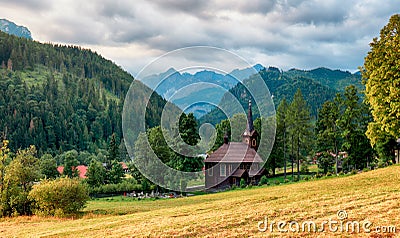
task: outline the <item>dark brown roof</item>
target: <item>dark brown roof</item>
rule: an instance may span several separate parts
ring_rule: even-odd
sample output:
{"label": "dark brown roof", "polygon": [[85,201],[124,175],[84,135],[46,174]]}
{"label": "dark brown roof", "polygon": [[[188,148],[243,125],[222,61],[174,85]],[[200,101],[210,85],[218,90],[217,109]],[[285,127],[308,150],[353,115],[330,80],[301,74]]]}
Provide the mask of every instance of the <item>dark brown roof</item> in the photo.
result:
{"label": "dark brown roof", "polygon": [[249,172],[249,176],[251,177],[256,176],[260,176],[264,174],[265,174],[266,170],[263,168],[257,171],[258,170],[250,170]]}
{"label": "dark brown roof", "polygon": [[247,162],[254,163],[252,162],[261,163],[264,161],[262,159],[254,149],[250,147],[245,143],[237,142],[231,142],[227,144],[224,143],[221,147],[220,147],[205,160],[205,162],[224,162],[228,163],[231,162],[236,163]]}
{"label": "dark brown roof", "polygon": [[234,177],[236,177],[241,178],[242,176],[246,171],[245,169],[238,169],[231,175],[229,176]]}

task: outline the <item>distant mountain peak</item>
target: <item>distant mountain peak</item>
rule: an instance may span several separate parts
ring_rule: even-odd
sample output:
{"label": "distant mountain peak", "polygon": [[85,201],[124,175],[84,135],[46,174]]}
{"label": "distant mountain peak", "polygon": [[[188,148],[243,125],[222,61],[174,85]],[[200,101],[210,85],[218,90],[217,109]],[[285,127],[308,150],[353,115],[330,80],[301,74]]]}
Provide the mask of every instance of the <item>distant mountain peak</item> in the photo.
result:
{"label": "distant mountain peak", "polygon": [[15,24],[15,23],[5,19],[0,19],[0,31],[2,31],[6,33],[20,37],[21,37],[33,40],[32,39],[31,32],[30,33],[29,29],[23,26],[19,26]]}
{"label": "distant mountain peak", "polygon": [[258,63],[254,65],[253,68],[258,72],[264,68],[264,66]]}

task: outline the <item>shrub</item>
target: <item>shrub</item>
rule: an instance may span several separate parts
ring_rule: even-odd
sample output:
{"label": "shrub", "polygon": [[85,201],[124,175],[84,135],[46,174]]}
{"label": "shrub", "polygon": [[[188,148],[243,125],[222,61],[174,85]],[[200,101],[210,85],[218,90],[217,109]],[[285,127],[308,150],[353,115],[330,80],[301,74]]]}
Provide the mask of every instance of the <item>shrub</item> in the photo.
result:
{"label": "shrub", "polygon": [[289,179],[284,179],[284,183],[289,183]]}
{"label": "shrub", "polygon": [[266,176],[264,175],[263,175],[260,180],[259,183],[259,185],[263,185],[268,184],[268,180]]}
{"label": "shrub", "polygon": [[323,175],[320,173],[316,173],[315,175],[315,179],[316,177],[317,179],[322,177]]}
{"label": "shrub", "polygon": [[275,185],[279,185],[280,183],[280,181],[279,180],[275,180],[274,183]]}
{"label": "shrub", "polygon": [[231,190],[235,190],[237,187],[234,183],[231,187]]}
{"label": "shrub", "polygon": [[363,169],[363,172],[367,172],[371,170],[370,169],[366,167],[366,168]]}
{"label": "shrub", "polygon": [[307,176],[303,178],[303,180],[308,181],[309,179],[309,177]]}
{"label": "shrub", "polygon": [[246,182],[244,178],[241,178],[240,182],[240,186],[241,188],[245,188],[246,186]]}
{"label": "shrub", "polygon": [[125,192],[140,191],[142,190],[142,186],[141,184],[137,184],[132,181],[123,181],[122,183],[116,184],[107,184],[97,187],[93,187],[89,189],[89,193],[91,196],[95,194],[121,194]]}
{"label": "shrub", "polygon": [[331,172],[327,172],[325,176],[328,177],[332,176],[332,173]]}
{"label": "shrub", "polygon": [[378,164],[378,168],[384,168],[384,167],[388,166],[388,163],[383,161],[379,161]]}
{"label": "shrub", "polygon": [[354,175],[358,173],[359,172],[355,169],[354,169],[349,173],[353,175]]}
{"label": "shrub", "polygon": [[304,160],[301,164],[301,168],[300,171],[302,174],[306,174],[309,173],[309,167],[307,162],[305,161]]}
{"label": "shrub", "polygon": [[344,173],[345,172],[341,171],[339,173],[340,176],[344,175]]}
{"label": "shrub", "polygon": [[85,206],[86,202],[89,198],[87,188],[76,179],[65,178],[61,178],[56,180],[46,180],[37,185],[34,185],[32,189],[29,194],[30,199],[34,200],[35,204],[35,208],[34,213],[38,215],[43,215],[48,216],[48,215],[61,217],[66,216],[76,215]]}

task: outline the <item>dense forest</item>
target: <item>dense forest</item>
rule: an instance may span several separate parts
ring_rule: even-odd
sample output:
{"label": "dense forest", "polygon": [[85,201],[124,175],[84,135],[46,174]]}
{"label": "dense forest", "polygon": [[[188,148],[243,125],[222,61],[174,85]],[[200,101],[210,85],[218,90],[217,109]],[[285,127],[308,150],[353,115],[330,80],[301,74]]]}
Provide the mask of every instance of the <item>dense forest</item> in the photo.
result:
{"label": "dense forest", "polygon": [[[115,133],[118,143],[122,140],[121,117],[123,101],[131,83],[134,80],[132,76],[113,63],[93,51],[74,46],[65,46],[39,43],[28,39],[20,38],[0,32],[0,135],[10,141],[10,147],[13,152],[20,148],[25,148],[35,144],[39,155],[49,153],[53,155],[62,153],[69,150],[86,151],[94,154],[99,149],[106,149],[111,135]],[[146,112],[147,127],[155,127],[159,122],[162,109],[166,102],[156,94],[153,94]],[[150,89],[141,84],[136,84],[146,92]],[[142,101],[138,101],[138,106],[144,106]]]}

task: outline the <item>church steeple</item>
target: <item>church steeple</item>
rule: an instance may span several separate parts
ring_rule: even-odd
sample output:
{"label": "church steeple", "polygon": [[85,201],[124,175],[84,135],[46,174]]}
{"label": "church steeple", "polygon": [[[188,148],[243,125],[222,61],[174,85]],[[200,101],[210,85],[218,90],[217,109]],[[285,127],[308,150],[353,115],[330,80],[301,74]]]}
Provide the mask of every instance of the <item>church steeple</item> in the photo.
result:
{"label": "church steeple", "polygon": [[254,128],[252,112],[252,107],[251,100],[249,100],[249,104],[247,118],[247,125],[245,130],[242,135],[242,142],[248,144],[248,145],[256,150],[258,149],[258,145],[257,140],[258,134],[256,130]]}
{"label": "church steeple", "polygon": [[252,110],[251,106],[252,108],[251,100],[249,100],[248,104],[248,108],[247,123],[248,121],[246,130],[251,133],[254,129],[253,119],[252,114]]}

